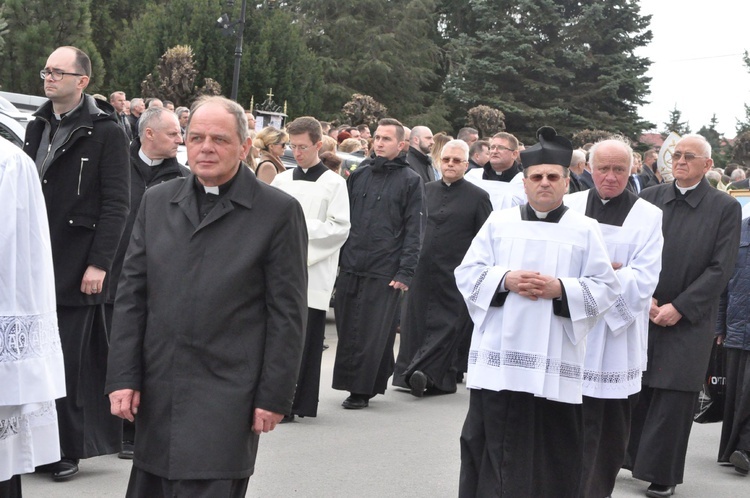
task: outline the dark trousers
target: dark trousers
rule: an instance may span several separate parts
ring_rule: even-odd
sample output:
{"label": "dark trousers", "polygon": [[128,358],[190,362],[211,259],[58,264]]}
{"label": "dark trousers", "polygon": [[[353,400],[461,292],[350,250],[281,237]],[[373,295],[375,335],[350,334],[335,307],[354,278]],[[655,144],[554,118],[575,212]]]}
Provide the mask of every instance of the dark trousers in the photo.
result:
{"label": "dark trousers", "polygon": [[730,456],[736,449],[750,451],[750,351],[744,351],[739,349],[725,348],[726,358],[726,395],[719,454],[719,462],[728,462]]}
{"label": "dark trousers", "polygon": [[103,305],[73,307],[57,306],[58,324],[64,358],[66,388],[67,396],[56,401],[62,456],[69,458],[76,459],[116,453],[120,450],[121,428],[120,419],[111,415],[109,399],[104,395],[108,350]]}
{"label": "dark trousers", "polygon": [[630,434],[631,422],[631,413],[637,403],[639,395],[635,394],[626,399],[602,399],[584,396],[582,404],[584,445],[581,484],[581,496],[587,498],[601,498],[611,495],[614,488],[617,475],[625,459]]}
{"label": "dark trousers", "polygon": [[555,402],[526,393],[506,391],[471,390],[469,410],[461,434],[461,464],[459,490],[459,498],[488,497],[539,497],[578,498],[582,456],[582,416],[581,405]]}
{"label": "dark trousers", "polygon": [[628,446],[628,455],[624,467],[632,469],[633,477],[644,481],[665,485],[677,485],[683,482],[686,454],[698,393],[652,388],[644,385],[633,415],[630,440]]}
{"label": "dark trousers", "polygon": [[21,481],[20,475],[13,475],[9,480],[5,481],[0,481],[0,498],[22,498]]}
{"label": "dark trousers", "polygon": [[307,417],[313,417],[317,415],[323,347],[326,319],[326,310],[308,308],[308,314],[304,348],[300,370],[297,382],[292,410],[292,414]]}
{"label": "dark trousers", "polygon": [[133,466],[129,480],[126,498],[244,498],[247,491],[249,478],[213,480],[169,480],[137,468]]}

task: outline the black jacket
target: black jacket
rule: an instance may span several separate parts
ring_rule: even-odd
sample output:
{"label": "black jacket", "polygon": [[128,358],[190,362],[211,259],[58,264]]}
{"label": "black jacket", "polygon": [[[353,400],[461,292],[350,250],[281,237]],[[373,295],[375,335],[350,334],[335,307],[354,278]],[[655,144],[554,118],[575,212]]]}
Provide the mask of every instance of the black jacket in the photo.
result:
{"label": "black jacket", "polygon": [[425,211],[424,186],[419,176],[409,168],[403,155],[390,160],[384,158],[366,159],[352,174],[347,181],[351,212],[351,228],[349,237],[341,251],[340,270],[360,276],[380,277],[396,280],[409,286],[418,262],[423,233]]}
{"label": "black jacket", "polygon": [[742,223],[741,236],[739,246],[739,251],[733,274],[720,300],[716,329],[716,335],[726,335],[724,343],[725,347],[750,351],[750,219],[745,219]]}
{"label": "black jacket", "polygon": [[410,168],[416,172],[422,179],[424,183],[427,183],[435,180],[435,176],[432,165],[432,158],[424,154],[420,151],[410,146],[406,156],[406,160]]}
{"label": "black jacket", "polygon": [[[46,203],[50,229],[57,299],[57,305],[74,306],[100,304],[104,302],[106,292],[89,296],[80,292],[81,281],[86,268],[92,265],[104,270],[109,274],[129,210],[130,177],[128,140],[116,117],[110,104],[84,94],[81,104],[63,117],[52,141],[47,134],[51,128],[52,103],[48,101],[34,113],[36,119],[29,123],[26,133],[24,151],[37,162]],[[37,153],[41,146],[46,150],[44,143],[51,143],[49,151],[37,161]]]}
{"label": "black jacket", "polygon": [[186,177],[190,174],[190,170],[181,164],[174,158],[166,159],[159,165],[152,168],[141,160],[139,153],[141,146],[140,138],[136,138],[132,143],[130,149],[131,178],[130,189],[130,210],[117,252],[112,266],[110,283],[108,291],[108,302],[114,302],[119,278],[124,258],[128,245],[133,227],[142,198],[148,188],[176,178]]}

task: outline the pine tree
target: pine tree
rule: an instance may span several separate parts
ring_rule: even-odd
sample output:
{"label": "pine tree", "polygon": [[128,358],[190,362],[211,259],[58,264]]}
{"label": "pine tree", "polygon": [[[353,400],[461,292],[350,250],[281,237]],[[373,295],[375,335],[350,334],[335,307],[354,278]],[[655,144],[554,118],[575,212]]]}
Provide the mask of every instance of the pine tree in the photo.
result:
{"label": "pine tree", "polygon": [[668,120],[664,124],[664,129],[661,133],[665,139],[671,132],[675,132],[680,135],[684,135],[692,132],[688,123],[681,121],[683,115],[676,105],[670,112]]}
{"label": "pine tree", "polygon": [[8,24],[8,33],[5,38],[6,45],[3,55],[0,59],[0,78],[6,91],[37,95],[43,95],[43,85],[39,77],[39,71],[44,68],[48,56],[58,47],[68,45],[75,46],[88,54],[92,63],[92,76],[86,92],[96,92],[101,86],[106,76],[102,59],[92,40],[90,4],[92,0],[5,0],[4,14]]}

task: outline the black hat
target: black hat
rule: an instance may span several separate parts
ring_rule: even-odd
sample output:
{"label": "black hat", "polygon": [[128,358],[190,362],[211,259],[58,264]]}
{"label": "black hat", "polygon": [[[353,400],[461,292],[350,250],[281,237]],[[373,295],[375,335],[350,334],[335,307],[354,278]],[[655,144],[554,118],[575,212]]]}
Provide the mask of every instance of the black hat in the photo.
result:
{"label": "black hat", "polygon": [[554,128],[547,126],[540,128],[537,132],[538,143],[520,152],[520,156],[524,169],[533,166],[543,164],[556,164],[568,168],[570,164],[573,149],[570,141],[562,136],[558,136]]}

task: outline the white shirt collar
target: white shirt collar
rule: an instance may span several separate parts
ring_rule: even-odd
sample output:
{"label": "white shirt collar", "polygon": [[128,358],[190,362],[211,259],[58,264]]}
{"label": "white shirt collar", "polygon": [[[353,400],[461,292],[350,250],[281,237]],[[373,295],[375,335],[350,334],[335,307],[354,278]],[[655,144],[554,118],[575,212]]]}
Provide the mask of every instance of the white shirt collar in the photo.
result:
{"label": "white shirt collar", "polygon": [[138,153],[140,158],[143,162],[151,167],[157,166],[163,163],[164,159],[157,159],[153,160],[151,159],[144,153],[142,148],[140,148]]}

